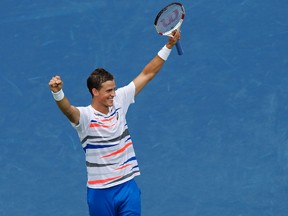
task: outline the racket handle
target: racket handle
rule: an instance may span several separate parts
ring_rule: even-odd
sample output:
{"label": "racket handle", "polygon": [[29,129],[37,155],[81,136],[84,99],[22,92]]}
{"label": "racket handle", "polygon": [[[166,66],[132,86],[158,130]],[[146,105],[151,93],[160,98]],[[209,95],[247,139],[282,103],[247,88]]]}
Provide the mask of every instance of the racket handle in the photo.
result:
{"label": "racket handle", "polygon": [[177,48],[178,55],[183,55],[183,51],[180,41],[178,40],[176,44],[176,48]]}

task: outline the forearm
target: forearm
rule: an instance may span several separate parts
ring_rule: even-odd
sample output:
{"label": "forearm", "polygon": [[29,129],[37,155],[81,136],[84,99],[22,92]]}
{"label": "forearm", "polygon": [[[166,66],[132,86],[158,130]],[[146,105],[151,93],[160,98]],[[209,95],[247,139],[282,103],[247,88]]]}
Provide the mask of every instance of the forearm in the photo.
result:
{"label": "forearm", "polygon": [[65,96],[63,90],[61,89],[60,91],[56,92],[56,93],[52,91],[53,96],[58,107],[62,112],[69,120],[70,121],[76,124],[78,123],[79,119],[79,112],[77,108],[71,105],[69,101]]}
{"label": "forearm", "polygon": [[[148,75],[150,78],[151,79],[157,74],[162,67],[169,56],[170,55],[172,46],[168,43],[158,52],[158,53],[144,68],[142,72],[146,75]],[[169,47],[171,48],[168,48]]]}
{"label": "forearm", "polygon": [[163,65],[164,65],[165,61],[157,55],[144,67],[144,68],[142,72],[143,74],[144,75],[148,77],[148,80],[154,79],[152,78],[159,72]]}
{"label": "forearm", "polygon": [[67,117],[71,115],[71,111],[72,107],[69,101],[65,96],[63,99],[59,101],[55,101],[59,109],[61,110],[63,114],[67,116]]}
{"label": "forearm", "polygon": [[136,87],[135,94],[136,95],[142,90],[151,79],[153,79],[160,70],[169,56],[172,48],[180,38],[180,32],[178,31],[173,33],[173,37],[169,37],[168,41],[166,44],[150,62],[146,65],[142,71],[133,81]]}
{"label": "forearm", "polygon": [[[169,55],[171,51],[171,49],[168,49],[166,44],[166,47],[163,47],[153,59],[146,65],[142,71],[133,81],[136,87],[135,95],[137,95],[144,87],[147,83],[153,79],[163,66]],[[164,50],[164,54],[163,52]]]}

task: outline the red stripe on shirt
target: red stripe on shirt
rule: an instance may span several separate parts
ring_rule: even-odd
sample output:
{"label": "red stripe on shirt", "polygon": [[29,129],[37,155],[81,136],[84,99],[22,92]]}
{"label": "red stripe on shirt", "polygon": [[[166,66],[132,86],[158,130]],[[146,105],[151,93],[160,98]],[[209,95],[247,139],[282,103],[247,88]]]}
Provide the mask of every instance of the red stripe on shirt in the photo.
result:
{"label": "red stripe on shirt", "polygon": [[110,178],[99,180],[94,180],[88,181],[88,184],[102,184],[119,178],[122,176],[115,176],[117,177]]}
{"label": "red stripe on shirt", "polygon": [[122,148],[118,150],[107,155],[101,157],[101,158],[105,158],[113,156],[121,153],[125,151],[128,147],[132,145],[132,142],[127,143],[123,148]]}

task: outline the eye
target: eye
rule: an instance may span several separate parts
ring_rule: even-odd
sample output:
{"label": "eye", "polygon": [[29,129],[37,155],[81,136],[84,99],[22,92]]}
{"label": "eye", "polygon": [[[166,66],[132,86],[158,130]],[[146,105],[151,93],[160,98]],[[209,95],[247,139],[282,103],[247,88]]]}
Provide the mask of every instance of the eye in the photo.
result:
{"label": "eye", "polygon": [[107,93],[110,93],[115,91],[115,89],[111,89],[107,90]]}

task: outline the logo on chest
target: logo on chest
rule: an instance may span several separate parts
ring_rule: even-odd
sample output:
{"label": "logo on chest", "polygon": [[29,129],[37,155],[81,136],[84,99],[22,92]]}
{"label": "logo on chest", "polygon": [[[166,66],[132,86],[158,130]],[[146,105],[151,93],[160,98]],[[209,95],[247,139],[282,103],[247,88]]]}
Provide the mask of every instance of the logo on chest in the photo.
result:
{"label": "logo on chest", "polygon": [[119,114],[118,110],[120,109],[117,109],[108,116],[104,116],[103,114],[98,113],[94,113],[94,119],[91,120],[89,126],[91,128],[107,128],[105,129],[113,128],[118,123],[119,119]]}

